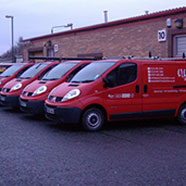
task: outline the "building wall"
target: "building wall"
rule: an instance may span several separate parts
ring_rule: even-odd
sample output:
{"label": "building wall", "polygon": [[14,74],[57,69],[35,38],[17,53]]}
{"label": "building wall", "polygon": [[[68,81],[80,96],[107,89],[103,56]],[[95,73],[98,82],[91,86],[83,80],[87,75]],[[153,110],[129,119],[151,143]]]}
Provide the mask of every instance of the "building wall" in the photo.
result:
{"label": "building wall", "polygon": [[121,56],[128,55],[143,56],[147,56],[150,49],[154,55],[159,55],[158,50],[159,51],[161,46],[163,45],[162,49],[166,50],[166,43],[159,44],[157,40],[157,30],[153,29],[155,25],[160,27],[160,30],[164,28],[160,21],[154,23],[142,24],[129,24],[113,28],[105,29],[98,31],[94,32],[90,32],[86,34],[76,35],[77,36],[62,39],[62,44],[68,47],[61,48],[63,55],[69,55],[69,53],[75,55],[85,53],[95,53],[102,52],[104,56]]}
{"label": "building wall", "polygon": [[[28,60],[29,50],[32,55],[34,50],[36,51],[42,48],[43,57],[47,55],[47,48],[49,48],[47,41],[51,40],[51,44],[50,48],[53,48],[56,43],[58,46],[58,51],[54,53],[54,57],[55,56],[75,57],[80,54],[86,54],[101,53],[104,55],[102,56],[111,57],[126,56],[130,55],[137,56],[148,56],[149,51],[151,51],[153,56],[167,57],[173,55],[173,49],[174,42],[173,38],[177,33],[186,34],[186,31],[182,32],[181,30],[185,30],[186,26],[186,13],[179,14],[140,21],[133,22],[115,26],[86,31],[70,33],[69,34],[54,36],[51,35],[45,38],[41,39],[31,40],[31,44],[25,45],[24,52],[24,59]],[[163,42],[158,42],[158,30],[162,30],[165,29],[167,33],[167,40]],[[174,24],[174,21],[178,18],[183,18],[183,29],[177,29]],[[167,18],[171,18],[171,28],[167,28],[166,23]],[[174,30],[174,32],[170,31]]]}

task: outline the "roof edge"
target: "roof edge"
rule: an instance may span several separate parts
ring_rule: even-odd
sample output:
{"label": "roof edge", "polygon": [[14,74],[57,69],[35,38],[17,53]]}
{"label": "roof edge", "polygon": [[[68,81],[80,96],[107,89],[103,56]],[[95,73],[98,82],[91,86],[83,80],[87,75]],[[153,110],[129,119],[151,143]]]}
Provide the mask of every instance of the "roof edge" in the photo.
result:
{"label": "roof edge", "polygon": [[41,36],[30,38],[23,40],[23,42],[32,41],[42,39],[49,37],[55,37],[57,36],[70,34],[79,32],[83,32],[97,29],[119,25],[129,23],[146,20],[160,17],[165,16],[172,15],[180,13],[186,12],[186,7],[180,7],[182,8],[178,8],[166,10],[161,11],[152,13],[150,14],[137,16],[135,17],[128,18],[115,21],[107,22],[108,23],[103,23],[95,25],[87,26],[88,27],[83,27],[67,31],[60,32],[53,34],[49,34]]}

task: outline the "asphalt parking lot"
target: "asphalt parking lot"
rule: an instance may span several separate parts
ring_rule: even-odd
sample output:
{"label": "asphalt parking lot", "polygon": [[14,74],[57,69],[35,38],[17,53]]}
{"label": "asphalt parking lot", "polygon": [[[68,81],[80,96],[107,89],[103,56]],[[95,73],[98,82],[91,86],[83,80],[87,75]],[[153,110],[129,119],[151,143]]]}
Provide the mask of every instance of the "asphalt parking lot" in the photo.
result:
{"label": "asphalt parking lot", "polygon": [[20,112],[0,107],[0,186],[15,185],[39,185],[88,186],[96,186],[143,185],[169,185],[178,186],[186,185],[186,126],[179,125],[176,121],[170,120],[157,120],[135,121],[107,124],[102,131],[96,132],[85,132],[79,127],[75,125],[57,125],[50,121],[38,117],[36,118]]}

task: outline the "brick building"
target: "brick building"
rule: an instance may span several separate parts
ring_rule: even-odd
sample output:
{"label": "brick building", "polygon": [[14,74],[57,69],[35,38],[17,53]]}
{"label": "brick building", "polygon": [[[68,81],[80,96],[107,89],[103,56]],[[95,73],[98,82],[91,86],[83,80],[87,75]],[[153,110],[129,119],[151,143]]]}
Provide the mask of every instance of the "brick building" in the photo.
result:
{"label": "brick building", "polygon": [[110,57],[135,55],[133,56],[147,56],[150,50],[153,56],[168,57],[182,56],[184,52],[186,55],[186,7],[153,13],[131,18],[85,27],[58,33],[41,36],[24,40],[25,47],[24,48],[24,60],[28,60],[28,56],[58,56],[62,57],[91,56],[103,56]]}

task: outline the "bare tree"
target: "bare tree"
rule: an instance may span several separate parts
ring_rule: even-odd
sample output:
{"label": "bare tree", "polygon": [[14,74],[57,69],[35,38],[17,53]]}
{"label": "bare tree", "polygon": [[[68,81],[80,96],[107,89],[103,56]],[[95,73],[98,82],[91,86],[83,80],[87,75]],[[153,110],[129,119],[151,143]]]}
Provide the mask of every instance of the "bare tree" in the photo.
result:
{"label": "bare tree", "polygon": [[[23,42],[23,37],[19,37],[18,41],[14,47],[14,55],[17,56],[23,55],[23,44],[22,40]],[[12,57],[12,49],[9,49],[9,50],[5,52],[5,53],[0,56],[1,59],[11,59]]]}

